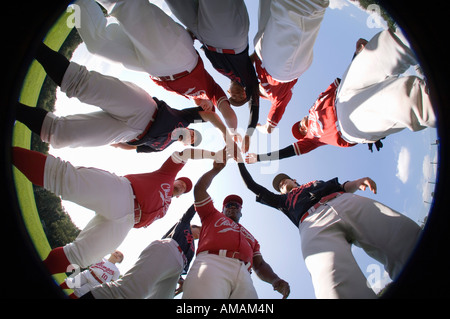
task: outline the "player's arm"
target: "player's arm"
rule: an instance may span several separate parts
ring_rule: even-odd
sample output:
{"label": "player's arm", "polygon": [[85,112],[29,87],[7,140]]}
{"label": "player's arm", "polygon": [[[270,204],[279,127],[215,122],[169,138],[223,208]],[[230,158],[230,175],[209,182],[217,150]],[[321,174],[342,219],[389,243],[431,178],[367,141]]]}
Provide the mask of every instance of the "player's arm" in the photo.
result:
{"label": "player's arm", "polygon": [[249,103],[249,107],[250,111],[249,121],[244,140],[242,149],[244,153],[247,153],[249,149],[250,145],[250,141],[258,123],[259,117],[259,104],[252,101],[254,100],[252,98]]}
{"label": "player's arm", "polygon": [[321,146],[326,144],[316,139],[304,138],[282,149],[264,154],[259,154],[251,153],[247,155],[245,160],[247,164],[252,164],[256,162],[263,161],[281,160],[282,159],[294,156],[299,156],[307,153]]}
{"label": "player's arm", "polygon": [[194,160],[201,159],[211,159],[215,160],[220,161],[222,153],[222,151],[216,152],[202,149],[194,148],[188,148],[181,151],[177,151],[173,152],[172,157],[180,162],[184,162],[185,163],[190,159]]}
{"label": "player's arm", "polygon": [[261,154],[251,153],[247,154],[245,161],[248,164],[252,164],[257,162],[266,161],[278,160],[298,155],[295,150],[294,145],[290,145],[282,149],[276,151],[263,154]]}
{"label": "player's arm", "polygon": [[237,117],[234,111],[231,107],[230,103],[227,98],[222,98],[224,99],[219,100],[218,105],[217,107],[223,116],[224,119],[227,125],[231,130],[236,131],[238,122]]}
{"label": "player's arm", "polygon": [[220,118],[215,112],[201,111],[199,113],[201,117],[205,122],[209,122],[221,132],[224,140],[227,144],[233,142],[233,137],[227,129],[227,128],[224,124]]}
{"label": "player's arm", "polygon": [[220,172],[225,166],[226,164],[225,152],[226,151],[222,150],[222,161],[213,161],[213,168],[207,172],[202,176],[199,179],[194,187],[194,199],[196,203],[198,203],[208,198],[209,196],[207,190],[211,184],[212,181]]}
{"label": "player's arm", "polygon": [[283,211],[282,207],[283,207],[282,203],[283,201],[280,194],[275,194],[267,189],[256,182],[254,180],[248,171],[244,163],[238,163],[238,167],[242,178],[245,184],[249,190],[253,192],[256,196],[256,201],[262,204],[267,205],[276,209],[280,209]]}
{"label": "player's arm", "polygon": [[261,255],[257,255],[253,257],[253,269],[259,278],[264,281],[271,284],[274,290],[278,291],[279,293],[283,295],[283,299],[285,299],[289,296],[290,292],[290,287],[288,283],[282,279],[275,273],[270,265],[265,261]]}
{"label": "player's arm", "polygon": [[127,150],[137,150],[137,146],[135,145],[129,145],[125,143],[117,143],[113,144],[109,144],[113,147],[122,149]]}
{"label": "player's arm", "polygon": [[375,194],[377,193],[377,188],[376,184],[372,179],[368,177],[364,177],[353,181],[348,181],[344,183],[341,185],[345,192],[352,193],[357,192],[355,191],[360,190],[365,191],[367,187]]}

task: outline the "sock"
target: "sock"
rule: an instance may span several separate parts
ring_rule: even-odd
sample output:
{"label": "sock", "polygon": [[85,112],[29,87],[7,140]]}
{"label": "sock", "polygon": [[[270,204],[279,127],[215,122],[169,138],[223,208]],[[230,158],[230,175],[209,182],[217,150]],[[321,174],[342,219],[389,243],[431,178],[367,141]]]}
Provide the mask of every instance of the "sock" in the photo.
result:
{"label": "sock", "polygon": [[16,119],[28,127],[30,130],[38,135],[40,135],[42,127],[43,122],[48,112],[42,108],[34,107],[27,106],[21,103],[17,102],[16,109]]}
{"label": "sock", "polygon": [[50,272],[51,274],[62,273],[66,272],[69,265],[71,264],[67,258],[64,252],[63,247],[57,247],[51,251],[47,257],[43,262],[44,262],[44,264]]}
{"label": "sock", "polygon": [[36,60],[42,65],[46,72],[49,77],[59,86],[61,86],[62,80],[67,69],[70,63],[68,59],[67,59],[61,54],[53,50],[48,47],[43,43],[41,43],[37,50],[36,55]]}
{"label": "sock", "polygon": [[13,161],[13,165],[18,169],[35,185],[39,186],[43,186],[44,176],[44,172],[45,164],[47,157],[46,155],[39,152],[33,151],[18,147],[13,147],[13,155],[12,159]]}
{"label": "sock", "polygon": [[72,289],[70,288],[69,288],[66,282],[67,281],[63,281],[60,285],[60,288],[63,289]]}

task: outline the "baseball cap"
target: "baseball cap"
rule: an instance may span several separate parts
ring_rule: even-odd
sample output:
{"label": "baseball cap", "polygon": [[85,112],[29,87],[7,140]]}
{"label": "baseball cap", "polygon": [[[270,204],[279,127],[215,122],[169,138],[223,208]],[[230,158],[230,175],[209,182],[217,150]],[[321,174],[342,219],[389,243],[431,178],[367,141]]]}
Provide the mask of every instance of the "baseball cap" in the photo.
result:
{"label": "baseball cap", "polygon": [[275,190],[278,190],[276,191],[280,192],[279,185],[282,180],[286,179],[290,179],[292,178],[283,173],[279,173],[281,174],[276,175],[273,180],[272,184]]}
{"label": "baseball cap", "polygon": [[176,179],[179,180],[183,181],[186,185],[186,189],[184,193],[188,193],[192,188],[193,185],[191,180],[189,178],[185,177],[181,177]]}
{"label": "baseball cap", "polygon": [[302,135],[299,129],[299,125],[301,121],[299,121],[295,123],[292,127],[291,132],[292,130],[292,135],[298,140],[302,139],[304,137],[303,133]]}
{"label": "baseball cap", "polygon": [[242,207],[243,202],[242,198],[240,196],[233,194],[231,194],[226,197],[223,202],[223,206],[225,206],[226,203],[231,202],[236,202],[240,204]]}

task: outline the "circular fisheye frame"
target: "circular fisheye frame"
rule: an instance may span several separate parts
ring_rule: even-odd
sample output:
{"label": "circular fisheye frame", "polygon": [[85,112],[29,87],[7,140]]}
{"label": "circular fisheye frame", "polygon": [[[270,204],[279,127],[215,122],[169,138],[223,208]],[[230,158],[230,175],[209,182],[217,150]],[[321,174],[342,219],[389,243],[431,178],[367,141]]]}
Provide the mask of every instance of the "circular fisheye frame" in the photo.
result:
{"label": "circular fisheye frame", "polygon": [[[447,17],[450,7],[448,2],[441,2],[438,9],[434,4],[423,3],[419,6],[405,0],[387,1],[378,1],[403,30],[418,58],[427,82],[432,102],[438,116],[438,165],[434,197],[423,233],[408,263],[399,276],[392,283],[384,294],[382,298],[441,298],[450,296],[448,288],[450,283],[446,265],[448,247],[450,243],[450,216],[449,212],[450,198],[445,186],[450,185],[449,159],[450,115],[450,82],[447,77],[450,72],[446,48],[448,35]],[[2,135],[0,180],[2,185],[3,201],[2,217],[3,225],[2,237],[4,262],[2,264],[4,277],[3,281],[2,298],[67,298],[42,264],[42,258],[27,230],[27,221],[23,218],[21,213],[24,203],[19,203],[13,172],[11,153],[15,120],[14,106],[19,97],[25,77],[33,59],[34,51],[52,26],[65,11],[71,1],[32,1],[26,3],[26,9],[23,2],[12,2],[7,4],[8,28],[4,30],[3,39],[4,54],[3,63],[5,79],[2,86],[0,117],[0,127]]]}

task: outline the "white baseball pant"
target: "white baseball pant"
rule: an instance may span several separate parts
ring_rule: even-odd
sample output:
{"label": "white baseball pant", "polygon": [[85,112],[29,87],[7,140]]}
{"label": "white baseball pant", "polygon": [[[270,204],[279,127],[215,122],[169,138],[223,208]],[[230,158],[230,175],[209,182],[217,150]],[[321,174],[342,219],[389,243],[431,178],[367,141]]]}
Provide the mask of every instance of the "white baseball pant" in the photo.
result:
{"label": "white baseball pant", "polygon": [[250,273],[248,270],[248,265],[237,259],[231,258],[205,253],[199,253],[196,257],[190,269],[183,285],[183,299],[257,299],[258,297],[252,281]]}
{"label": "white baseball pant", "polygon": [[207,45],[220,49],[233,49],[236,53],[240,53],[246,49],[248,45],[248,35],[250,23],[246,6],[243,0],[204,0],[200,1],[194,0],[165,0],[172,12],[188,29],[194,33],[198,40]]}
{"label": "white baseball pant", "polygon": [[75,167],[70,163],[48,155],[45,165],[44,174],[44,187],[63,199],[71,201],[96,212],[95,215],[77,237],[75,241],[64,246],[64,252],[70,262],[84,268],[102,260],[103,257],[113,251],[120,245],[134,225],[134,197],[131,185],[128,179],[100,169],[81,167]]}
{"label": "white baseball pant", "polygon": [[184,263],[182,254],[178,249],[178,245],[175,240],[171,239],[155,240],[143,250],[134,266],[121,278],[116,281],[110,282],[97,286],[90,291],[96,299],[173,299],[178,280],[184,268]]}
{"label": "white baseball pant", "polygon": [[331,298],[375,298],[376,296],[372,289],[368,286],[366,278],[352,255],[351,248],[352,244],[362,248],[367,254],[384,265],[390,277],[394,279],[401,271],[413,250],[422,230],[416,223],[407,217],[374,200],[349,193],[345,193],[318,207],[316,211],[304,219],[299,226],[303,258],[311,275],[316,297],[320,299]]}
{"label": "white baseball pant", "polygon": [[193,41],[188,32],[165,13],[158,7],[147,0],[106,1],[97,1],[105,7],[114,19],[105,17],[99,6],[93,0],[79,0],[75,3],[80,9],[80,24],[77,29],[88,50],[92,53],[122,64],[127,68],[147,73],[154,76],[168,76],[195,69],[198,61],[198,54],[193,45]]}
{"label": "white baseball pant", "polygon": [[72,288],[74,292],[75,296],[80,297],[87,293],[88,292],[94,287],[98,285],[99,285],[99,283],[92,275],[89,270],[87,270],[80,273],[75,277],[69,277],[65,280],[68,286],[74,288]]}
{"label": "white baseball pant", "polygon": [[394,33],[388,30],[383,31],[377,34],[369,41],[365,47],[354,59],[344,74],[336,96],[336,109],[339,127],[344,139],[353,143],[369,143],[407,128],[414,132],[429,127],[436,127],[436,119],[424,81],[416,76],[399,76],[411,66],[417,64],[416,58],[407,41],[399,29]]}
{"label": "white baseball pant", "polygon": [[258,31],[254,38],[255,51],[262,62],[262,65],[273,78],[280,82],[289,82],[298,78],[309,68],[313,60],[313,49],[326,9],[329,4],[329,0],[301,0],[297,1],[281,0],[260,0],[258,22]]}
{"label": "white baseball pant", "polygon": [[69,97],[75,97],[84,103],[100,107],[102,111],[58,117],[52,113],[48,113],[43,122],[41,133],[41,139],[45,142],[50,143],[54,148],[71,147],[85,147],[98,146],[131,141],[143,132],[157,109],[157,104],[148,93],[133,83],[122,81],[114,77],[106,76],[94,71],[89,71],[83,66],[71,62],[64,75],[60,89]]}

